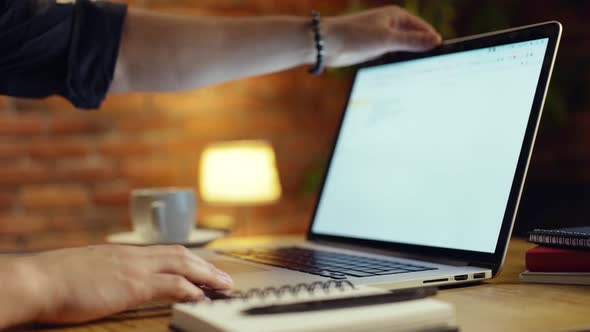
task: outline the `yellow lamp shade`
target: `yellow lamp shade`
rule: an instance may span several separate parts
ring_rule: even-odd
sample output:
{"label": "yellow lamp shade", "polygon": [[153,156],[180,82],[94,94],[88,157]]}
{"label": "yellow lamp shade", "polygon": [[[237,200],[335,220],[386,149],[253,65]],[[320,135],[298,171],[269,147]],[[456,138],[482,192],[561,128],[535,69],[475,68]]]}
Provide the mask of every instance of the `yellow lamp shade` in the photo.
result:
{"label": "yellow lamp shade", "polygon": [[208,203],[219,204],[242,205],[262,204],[275,202],[281,197],[281,188],[276,163],[275,153],[269,142],[258,140],[253,141],[236,141],[211,144],[202,153],[200,164],[200,194],[202,199]]}

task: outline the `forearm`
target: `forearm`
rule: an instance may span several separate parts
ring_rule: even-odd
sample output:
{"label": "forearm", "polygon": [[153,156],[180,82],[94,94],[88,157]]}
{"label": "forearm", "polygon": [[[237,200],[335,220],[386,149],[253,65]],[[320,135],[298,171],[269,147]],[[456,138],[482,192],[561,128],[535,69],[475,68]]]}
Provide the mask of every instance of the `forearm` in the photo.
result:
{"label": "forearm", "polygon": [[186,90],[235,79],[278,71],[313,62],[315,55],[315,47],[309,19],[305,18],[283,16],[260,18],[226,18],[174,16],[136,10],[130,10],[126,21],[114,80],[110,92],[151,91],[171,91]]}
{"label": "forearm", "polygon": [[35,320],[41,306],[40,302],[44,296],[49,296],[49,293],[41,294],[41,286],[35,278],[35,274],[32,268],[25,264],[23,258],[0,258],[0,330],[10,326]]}

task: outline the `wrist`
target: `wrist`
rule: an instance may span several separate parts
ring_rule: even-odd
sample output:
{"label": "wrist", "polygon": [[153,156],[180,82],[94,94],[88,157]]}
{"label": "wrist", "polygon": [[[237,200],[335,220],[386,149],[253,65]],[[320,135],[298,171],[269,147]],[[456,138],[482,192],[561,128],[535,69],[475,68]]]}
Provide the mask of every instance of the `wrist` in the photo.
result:
{"label": "wrist", "polygon": [[339,36],[338,28],[337,17],[326,17],[328,18],[323,18],[320,24],[320,31],[322,34],[324,42],[324,64],[328,67],[333,66],[337,58],[340,53],[342,43]]}
{"label": "wrist", "polygon": [[304,45],[302,56],[303,61],[302,62],[303,65],[312,65],[316,63],[317,52],[315,43],[314,38],[314,33],[312,27],[311,18],[304,17],[306,18],[301,18],[301,27],[303,34],[302,33]]}
{"label": "wrist", "polygon": [[[305,59],[304,64],[309,65],[313,68],[321,62],[321,67],[331,66],[338,60],[336,60],[340,53],[341,45],[338,20],[338,17],[320,17],[317,27],[315,26],[313,14],[311,17],[305,19],[305,29],[308,46],[304,59]],[[318,56],[321,51],[321,60]]]}

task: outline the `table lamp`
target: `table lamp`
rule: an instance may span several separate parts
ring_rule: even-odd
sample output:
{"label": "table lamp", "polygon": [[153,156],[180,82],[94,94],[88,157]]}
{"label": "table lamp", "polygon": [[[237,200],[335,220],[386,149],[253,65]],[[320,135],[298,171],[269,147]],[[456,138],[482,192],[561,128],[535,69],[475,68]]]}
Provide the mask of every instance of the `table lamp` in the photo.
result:
{"label": "table lamp", "polygon": [[235,208],[237,216],[219,215],[204,216],[203,222],[206,226],[216,228],[232,228],[237,218],[239,222],[245,222],[244,214],[247,208],[253,206],[273,203],[279,200],[281,195],[281,189],[274,150],[269,142],[262,140],[248,140],[246,141],[233,141],[214,143],[206,147],[201,155],[199,181],[200,196],[205,203],[215,206],[229,206]]}

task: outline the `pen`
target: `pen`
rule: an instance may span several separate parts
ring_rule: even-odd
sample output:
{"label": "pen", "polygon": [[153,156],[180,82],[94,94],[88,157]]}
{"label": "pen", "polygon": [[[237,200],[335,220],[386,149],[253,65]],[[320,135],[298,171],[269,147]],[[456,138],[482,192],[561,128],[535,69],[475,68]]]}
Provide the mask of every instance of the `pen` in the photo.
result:
{"label": "pen", "polygon": [[434,295],[438,292],[436,287],[426,287],[424,288],[418,288],[402,290],[398,290],[382,294],[378,294],[354,297],[337,298],[324,300],[308,301],[296,303],[263,306],[255,307],[242,311],[243,314],[250,315],[280,314],[287,313],[296,313],[323,310],[329,310],[363,306],[375,305],[388,303],[399,302],[423,298]]}

